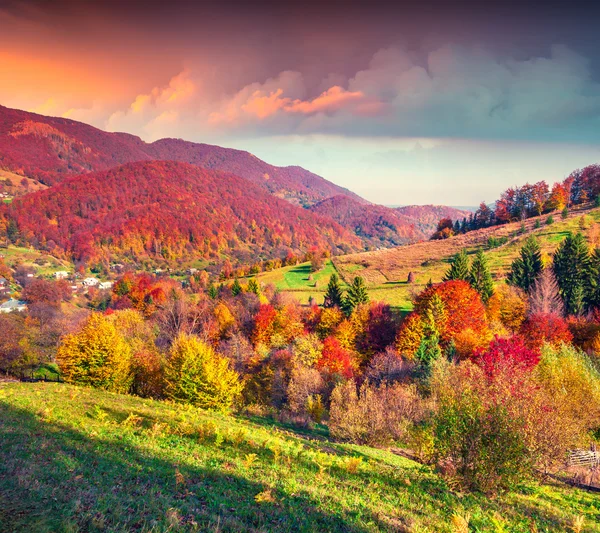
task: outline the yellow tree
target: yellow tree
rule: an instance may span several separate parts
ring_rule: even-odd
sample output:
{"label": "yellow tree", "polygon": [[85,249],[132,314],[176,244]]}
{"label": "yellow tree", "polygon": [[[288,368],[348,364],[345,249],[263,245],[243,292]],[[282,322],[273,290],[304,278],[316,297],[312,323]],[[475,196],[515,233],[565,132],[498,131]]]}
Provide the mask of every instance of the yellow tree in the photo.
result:
{"label": "yellow tree", "polygon": [[230,368],[228,359],[214,352],[211,347],[203,342],[198,337],[182,334],[175,341],[170,350],[165,370],[166,395],[173,400],[186,403],[190,403],[201,408],[220,411],[229,411],[235,399],[242,392],[242,384],[237,373]]}
{"label": "yellow tree", "polygon": [[91,315],[80,330],[76,333],[68,335],[64,338],[57,351],[57,361],[60,367],[64,378],[67,382],[96,387],[111,391],[124,393],[129,391],[132,380],[131,366],[132,352],[130,346],[119,332],[112,319],[99,313]]}

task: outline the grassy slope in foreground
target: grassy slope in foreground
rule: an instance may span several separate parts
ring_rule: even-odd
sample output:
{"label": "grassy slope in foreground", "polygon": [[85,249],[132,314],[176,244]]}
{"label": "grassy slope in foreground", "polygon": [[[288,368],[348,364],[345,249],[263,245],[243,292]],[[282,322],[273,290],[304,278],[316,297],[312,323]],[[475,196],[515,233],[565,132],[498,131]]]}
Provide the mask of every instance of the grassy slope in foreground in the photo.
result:
{"label": "grassy slope in foreground", "polygon": [[129,531],[372,532],[376,531],[453,532],[452,514],[471,515],[471,531],[490,532],[567,531],[575,517],[585,516],[585,532],[600,532],[600,501],[596,495],[556,485],[526,484],[521,492],[490,500],[482,495],[455,495],[430,469],[386,451],[365,447],[331,443],[269,426],[269,422],[210,414],[187,407],[59,384],[4,384],[0,384],[0,531]]}

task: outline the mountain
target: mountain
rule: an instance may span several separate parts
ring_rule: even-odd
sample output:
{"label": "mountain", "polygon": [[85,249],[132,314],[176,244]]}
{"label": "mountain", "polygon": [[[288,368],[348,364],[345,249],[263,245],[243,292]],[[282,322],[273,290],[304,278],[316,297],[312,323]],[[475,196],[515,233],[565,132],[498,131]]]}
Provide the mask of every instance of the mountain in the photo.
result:
{"label": "mountain", "polygon": [[410,205],[396,208],[393,210],[412,221],[415,225],[416,230],[420,231],[427,238],[431,236],[435,231],[438,223],[442,218],[449,218],[453,220],[460,220],[472,214],[472,211],[441,205]]}
{"label": "mountain", "polygon": [[307,206],[331,196],[342,194],[349,196],[362,203],[367,203],[356,194],[300,167],[278,167],[271,165],[244,151],[174,139],[164,139],[148,144],[138,137],[123,133],[110,133],[70,119],[49,117],[0,106],[0,168],[36,179],[47,185],[53,185],[70,176],[107,169],[129,162],[155,160],[171,160],[193,164],[204,168],[232,173],[255,183],[274,195],[299,205]]}
{"label": "mountain", "polygon": [[372,204],[362,204],[347,196],[339,195],[325,199],[310,207],[311,211],[331,218],[360,237],[367,246],[372,248],[391,247],[428,239],[435,232],[438,221],[442,218],[448,217],[454,220],[468,216],[469,212],[444,206],[428,205],[393,208]]}
{"label": "mountain", "polygon": [[66,179],[50,188],[15,199],[11,205],[3,208],[7,219],[17,229],[20,242],[58,254],[64,250],[76,260],[88,264],[110,260],[171,261],[181,258],[199,257],[219,262],[226,257],[248,264],[264,258],[283,257],[288,251],[301,252],[315,247],[339,253],[360,249],[360,240],[332,220],[274,197],[261,188],[235,175],[172,161],[146,161],[125,164],[108,170],[89,173]]}
{"label": "mountain", "polygon": [[368,247],[375,248],[396,246],[427,238],[422,232],[416,229],[414,221],[392,209],[380,205],[370,204],[362,204],[346,196],[338,195],[321,201],[309,208],[313,212],[331,218],[346,228],[352,231],[366,243]]}

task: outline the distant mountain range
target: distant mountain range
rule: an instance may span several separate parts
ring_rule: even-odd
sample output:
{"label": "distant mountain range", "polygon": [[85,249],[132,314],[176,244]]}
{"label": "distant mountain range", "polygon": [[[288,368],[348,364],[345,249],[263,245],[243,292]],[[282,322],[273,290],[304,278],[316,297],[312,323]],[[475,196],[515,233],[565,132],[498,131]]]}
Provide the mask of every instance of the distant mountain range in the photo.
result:
{"label": "distant mountain range", "polygon": [[298,166],[278,167],[268,164],[248,152],[176,139],[163,139],[149,144],[127,133],[109,133],[73,120],[43,116],[0,106],[0,170],[44,183],[47,189],[22,195],[0,213],[12,240],[58,253],[66,253],[83,262],[119,259],[169,261],[186,256],[201,257],[216,263],[228,258],[240,263],[304,252],[312,248],[326,250],[335,254],[400,245],[429,238],[441,217],[461,218],[469,213],[444,206],[407,206],[394,209],[370,203],[354,193]]}

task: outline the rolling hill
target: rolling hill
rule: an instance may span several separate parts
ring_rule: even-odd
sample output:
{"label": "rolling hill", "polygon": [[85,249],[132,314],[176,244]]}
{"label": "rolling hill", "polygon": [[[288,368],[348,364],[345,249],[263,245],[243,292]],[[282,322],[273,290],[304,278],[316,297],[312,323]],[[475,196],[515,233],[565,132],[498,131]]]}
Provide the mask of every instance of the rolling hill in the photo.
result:
{"label": "rolling hill", "polygon": [[70,119],[49,117],[0,106],[0,168],[40,180],[47,185],[53,185],[68,177],[83,173],[107,169],[130,162],[153,160],[169,160],[189,163],[205,168],[235,174],[262,187],[272,194],[299,205],[310,205],[325,198],[339,194],[347,195],[362,203],[368,203],[347,189],[338,186],[298,166],[277,167],[264,162],[248,152],[215,146],[184,141],[180,139],[164,139],[148,144],[138,137],[123,133],[110,133]]}
{"label": "rolling hill", "polygon": [[545,484],[529,483],[518,493],[505,493],[493,498],[477,493],[466,495],[455,492],[430,468],[387,450],[328,441],[326,427],[298,433],[269,419],[218,415],[194,408],[62,384],[0,383],[0,531],[177,531],[309,533],[327,531],[333,533],[418,532],[456,533],[462,517],[470,517],[470,531],[532,531],[565,532],[580,515],[588,533],[598,533],[596,495],[552,482]]}
{"label": "rolling hill", "polygon": [[[328,274],[316,284],[317,274],[308,279],[309,269],[307,264],[286,267],[258,275],[258,279],[264,283],[272,283],[283,292],[287,292],[305,304],[311,295],[318,304],[322,303],[329,275],[335,268],[344,283],[350,283],[355,275],[359,275],[365,279],[371,300],[382,301],[404,311],[412,309],[412,296],[423,289],[429,280],[440,282],[453,256],[463,248],[471,255],[481,248],[485,251],[495,281],[499,282],[506,276],[525,239],[532,234],[537,237],[547,260],[569,231],[583,231],[591,245],[600,245],[600,208],[591,208],[589,204],[572,210],[564,221],[559,214],[554,214],[554,223],[547,225],[548,215],[528,219],[522,224],[517,222],[473,231],[443,240],[425,241],[393,248],[345,255],[334,257],[324,270]],[[414,283],[407,283],[409,273],[414,273]]]}
{"label": "rolling hill", "polygon": [[220,260],[227,256],[248,264],[264,258],[281,257],[291,250],[296,252],[316,248],[345,252],[360,249],[360,241],[334,221],[273,197],[261,188],[235,175],[171,161],[152,161],[132,163],[67,179],[48,189],[16,199],[11,205],[4,208],[7,217],[16,224],[22,242],[58,255],[64,250],[77,261],[87,263],[117,258],[138,261],[144,259],[173,261],[192,256]]}
{"label": "rolling hill", "polygon": [[393,209],[380,205],[361,203],[347,196],[339,195],[325,199],[310,207],[311,211],[331,218],[343,226],[354,232],[368,246],[374,248],[387,248],[428,239],[435,231],[438,221],[445,216],[454,219],[469,216],[467,212],[444,206],[425,205],[421,206],[411,206]]}

